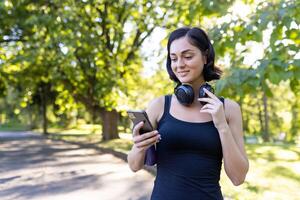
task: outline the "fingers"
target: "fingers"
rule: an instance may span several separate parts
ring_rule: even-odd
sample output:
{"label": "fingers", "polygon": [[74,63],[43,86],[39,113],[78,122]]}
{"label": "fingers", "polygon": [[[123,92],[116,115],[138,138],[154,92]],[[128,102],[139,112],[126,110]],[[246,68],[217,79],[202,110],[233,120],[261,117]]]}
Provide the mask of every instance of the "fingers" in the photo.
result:
{"label": "fingers", "polygon": [[139,132],[142,127],[143,127],[144,123],[142,120],[141,122],[134,126],[133,131],[133,136],[140,135],[140,133]]}
{"label": "fingers", "polygon": [[200,110],[205,110],[214,109],[215,107],[215,106],[211,104],[207,104],[203,106]]}
{"label": "fingers", "polygon": [[207,110],[200,110],[201,113],[206,113],[211,114],[211,111]]}
{"label": "fingers", "polygon": [[215,100],[219,100],[214,94],[205,88],[203,88],[205,93],[211,98]]}
{"label": "fingers", "polygon": [[214,105],[210,104],[207,104],[203,106],[200,110],[201,113],[211,113],[214,109]]}
{"label": "fingers", "polygon": [[200,112],[202,113],[206,113],[213,114],[214,111],[213,108],[203,108],[205,109],[201,109]]}
{"label": "fingers", "polygon": [[149,132],[148,132],[141,135],[138,134],[133,136],[133,141],[136,147],[141,148],[147,148],[156,143],[160,141],[161,139],[161,137],[157,130]]}
{"label": "fingers", "polygon": [[138,136],[133,137],[133,141],[134,143],[138,143],[150,138],[157,136],[159,137],[161,136],[157,133],[159,132],[155,130],[155,131],[148,132],[141,135],[136,135]]}
{"label": "fingers", "polygon": [[161,136],[157,135],[156,136],[146,139],[135,144],[138,148],[144,148],[146,149],[152,145],[160,141],[160,137]]}
{"label": "fingers", "polygon": [[223,104],[220,100],[220,99],[216,97],[217,98],[209,98],[205,97],[207,98],[198,98],[198,101],[201,101],[206,102],[213,105],[213,104],[217,104],[215,105],[219,104]]}
{"label": "fingers", "polygon": [[198,101],[208,102],[206,103],[214,104],[215,102],[216,101],[210,98],[198,98]]}
{"label": "fingers", "polygon": [[141,122],[137,124],[136,124],[134,128],[133,129],[133,141],[136,147],[146,149],[152,145],[160,141],[161,139],[161,137],[157,130],[145,133],[141,135],[139,132],[142,127],[143,127],[144,123],[145,122]]}

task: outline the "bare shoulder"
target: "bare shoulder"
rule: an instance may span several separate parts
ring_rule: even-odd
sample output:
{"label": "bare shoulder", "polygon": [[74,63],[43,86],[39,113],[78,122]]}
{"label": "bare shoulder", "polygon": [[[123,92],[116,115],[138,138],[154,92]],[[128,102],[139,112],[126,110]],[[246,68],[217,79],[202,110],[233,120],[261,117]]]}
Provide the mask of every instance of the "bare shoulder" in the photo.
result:
{"label": "bare shoulder", "polygon": [[228,98],[227,97],[224,101],[225,105],[225,108],[232,109],[240,109],[240,105],[235,101]]}
{"label": "bare shoulder", "polygon": [[159,96],[161,97],[158,97],[154,99],[149,102],[148,109],[156,109],[158,107],[163,107],[164,105],[164,96]]}
{"label": "bare shoulder", "polygon": [[241,117],[241,110],[240,105],[235,101],[227,98],[224,100],[225,108],[225,114],[228,121],[230,121],[230,119],[237,117]]}
{"label": "bare shoulder", "polygon": [[162,96],[157,98],[156,98],[150,101],[148,106],[146,110],[147,113],[150,120],[152,124],[156,129],[157,126],[157,122],[159,121],[163,114],[164,108],[164,98],[165,100],[164,96]]}

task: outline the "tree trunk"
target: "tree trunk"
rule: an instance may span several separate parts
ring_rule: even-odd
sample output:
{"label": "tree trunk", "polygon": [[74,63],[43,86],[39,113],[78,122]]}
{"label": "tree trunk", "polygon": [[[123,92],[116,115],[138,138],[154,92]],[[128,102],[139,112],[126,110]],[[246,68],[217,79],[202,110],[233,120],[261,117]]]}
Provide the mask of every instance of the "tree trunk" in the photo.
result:
{"label": "tree trunk", "polygon": [[258,117],[260,124],[260,131],[262,135],[263,135],[265,128],[264,129],[263,116],[261,106],[261,105],[258,101],[257,107],[258,105],[258,109],[259,113],[258,111]]}
{"label": "tree trunk", "polygon": [[92,117],[91,115],[92,119],[90,120],[92,120],[92,124],[96,124],[96,117],[97,115],[96,108],[95,108],[91,110],[91,113]]}
{"label": "tree trunk", "polygon": [[[248,131],[248,122],[245,116],[245,113],[243,111],[243,101],[241,97],[239,100],[240,101],[238,101],[240,106],[242,117],[243,131],[244,129],[247,133]],[[244,134],[245,136],[245,133]]]}
{"label": "tree trunk", "polygon": [[31,131],[34,127],[33,122],[33,113],[31,109],[32,109],[30,105],[30,103],[27,108],[28,114],[29,124],[29,128]]}
{"label": "tree trunk", "polygon": [[264,113],[264,127],[263,138],[264,142],[269,142],[269,116],[267,106],[268,106],[267,97],[264,91],[263,95],[263,99]]}
{"label": "tree trunk", "polygon": [[299,116],[298,107],[299,109],[299,100],[296,98],[294,103],[293,104],[291,108],[292,118],[291,123],[290,134],[288,134],[288,138],[287,138],[289,142],[294,142],[298,133],[298,132],[300,129],[300,120],[298,116]]}
{"label": "tree trunk", "polygon": [[103,126],[102,133],[103,137],[102,140],[105,141],[113,139],[119,138],[118,131],[118,114],[116,110],[109,111],[105,110],[101,112],[102,120],[102,128]]}
{"label": "tree trunk", "polygon": [[41,86],[41,92],[40,90],[41,94],[40,93],[41,97],[41,108],[42,112],[43,124],[43,134],[47,135],[48,134],[47,129],[48,124],[47,117],[47,103],[46,86],[44,85]]}

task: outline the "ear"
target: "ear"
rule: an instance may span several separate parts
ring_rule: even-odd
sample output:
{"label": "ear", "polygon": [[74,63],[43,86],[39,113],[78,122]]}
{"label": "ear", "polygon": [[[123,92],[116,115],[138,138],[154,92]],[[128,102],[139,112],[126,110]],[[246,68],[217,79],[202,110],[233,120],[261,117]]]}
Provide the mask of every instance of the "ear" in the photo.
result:
{"label": "ear", "polygon": [[202,58],[204,64],[207,64],[207,56],[205,55],[203,55]]}
{"label": "ear", "polygon": [[204,65],[205,64],[207,64],[207,60],[208,50],[204,51],[206,52],[203,52],[202,57]]}

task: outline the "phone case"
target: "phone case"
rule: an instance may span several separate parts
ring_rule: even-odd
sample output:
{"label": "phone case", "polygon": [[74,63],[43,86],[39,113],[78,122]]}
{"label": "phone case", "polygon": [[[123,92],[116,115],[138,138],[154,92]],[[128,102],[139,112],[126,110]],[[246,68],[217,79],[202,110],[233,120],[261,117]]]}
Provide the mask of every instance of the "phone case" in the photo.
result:
{"label": "phone case", "polygon": [[[136,111],[128,110],[127,112],[129,117],[132,121],[134,125],[134,126],[139,123],[139,122],[144,121],[144,125],[142,129],[140,129],[140,134],[154,130],[153,129],[153,128],[148,117],[146,112],[142,110],[140,111]],[[152,166],[156,164],[157,162],[156,148],[155,145],[151,145],[146,151],[145,157],[144,164],[148,166]]]}
{"label": "phone case", "polygon": [[132,121],[134,125],[134,126],[143,121],[144,123],[143,127],[140,130],[140,134],[144,134],[142,133],[153,131],[153,128],[149,119],[146,112],[143,110],[128,110],[127,112],[129,117]]}

